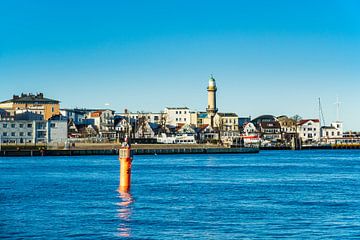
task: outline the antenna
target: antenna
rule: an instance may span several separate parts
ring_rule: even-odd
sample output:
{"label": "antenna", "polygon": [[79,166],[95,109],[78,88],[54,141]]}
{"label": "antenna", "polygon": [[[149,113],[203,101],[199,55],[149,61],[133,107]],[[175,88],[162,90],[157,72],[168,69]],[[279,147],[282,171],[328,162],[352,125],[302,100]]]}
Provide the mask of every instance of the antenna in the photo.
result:
{"label": "antenna", "polygon": [[323,126],[327,125],[325,123],[325,121],[322,108],[321,101],[320,97],[318,98],[319,108],[319,116],[320,124],[322,123]]}
{"label": "antenna", "polygon": [[339,98],[337,95],[337,100],[334,104],[336,105],[337,109],[337,122],[341,121],[340,120],[340,109],[341,101],[340,103]]}

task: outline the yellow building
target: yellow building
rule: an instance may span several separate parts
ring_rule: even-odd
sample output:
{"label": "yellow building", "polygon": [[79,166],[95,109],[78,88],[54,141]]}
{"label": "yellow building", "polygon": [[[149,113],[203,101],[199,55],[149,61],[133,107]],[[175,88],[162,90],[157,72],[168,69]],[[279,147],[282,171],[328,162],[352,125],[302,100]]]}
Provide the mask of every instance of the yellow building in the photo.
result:
{"label": "yellow building", "polygon": [[53,116],[60,114],[60,108],[59,101],[50,99],[44,97],[42,93],[34,95],[35,94],[29,94],[13,95],[12,99],[0,102],[0,109],[3,109],[13,114],[26,111],[32,112],[43,115],[45,120],[47,120]]}

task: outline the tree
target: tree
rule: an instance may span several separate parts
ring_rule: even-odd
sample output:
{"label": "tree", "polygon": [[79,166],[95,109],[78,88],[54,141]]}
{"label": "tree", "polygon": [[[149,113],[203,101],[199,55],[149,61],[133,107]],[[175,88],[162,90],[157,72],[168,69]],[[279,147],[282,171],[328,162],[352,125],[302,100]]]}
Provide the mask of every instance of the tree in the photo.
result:
{"label": "tree", "polygon": [[294,116],[289,119],[291,119],[297,122],[298,122],[303,119],[302,118],[302,117],[296,114],[295,116],[294,114]]}

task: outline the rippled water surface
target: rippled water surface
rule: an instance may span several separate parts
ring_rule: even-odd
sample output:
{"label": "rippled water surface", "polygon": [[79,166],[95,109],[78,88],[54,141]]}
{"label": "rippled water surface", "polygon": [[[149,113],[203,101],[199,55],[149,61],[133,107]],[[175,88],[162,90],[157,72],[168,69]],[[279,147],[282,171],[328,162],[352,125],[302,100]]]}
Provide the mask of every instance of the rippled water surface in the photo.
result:
{"label": "rippled water surface", "polygon": [[132,173],[133,174],[131,195],[121,195],[116,191],[119,183],[119,162],[116,156],[48,157],[16,158],[0,158],[0,238],[29,238],[52,239],[74,238],[83,239],[112,239],[126,237],[134,239],[178,239],[185,238],[208,239],[269,239],[273,238],[308,239],[326,238],[343,239],[360,239],[360,151],[343,150],[339,151],[264,151],[259,154],[249,155],[177,155],[135,156]]}

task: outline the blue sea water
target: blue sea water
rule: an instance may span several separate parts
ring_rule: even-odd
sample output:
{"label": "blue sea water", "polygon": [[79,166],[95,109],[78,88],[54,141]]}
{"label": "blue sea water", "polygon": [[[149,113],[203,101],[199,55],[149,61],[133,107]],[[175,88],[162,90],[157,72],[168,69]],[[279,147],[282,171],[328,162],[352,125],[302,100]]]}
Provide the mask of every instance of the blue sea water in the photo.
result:
{"label": "blue sea water", "polygon": [[298,239],[360,239],[360,150],[318,150],[316,151],[263,151],[259,154],[239,155],[175,155],[135,156],[132,172],[132,188],[130,194],[118,194],[117,189],[119,182],[119,162],[116,156],[44,157],[0,158],[0,239],[114,239],[118,238],[145,239],[271,239],[279,238]]}

